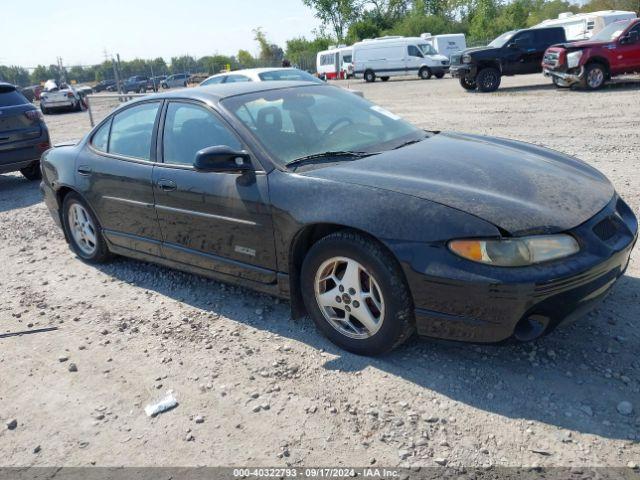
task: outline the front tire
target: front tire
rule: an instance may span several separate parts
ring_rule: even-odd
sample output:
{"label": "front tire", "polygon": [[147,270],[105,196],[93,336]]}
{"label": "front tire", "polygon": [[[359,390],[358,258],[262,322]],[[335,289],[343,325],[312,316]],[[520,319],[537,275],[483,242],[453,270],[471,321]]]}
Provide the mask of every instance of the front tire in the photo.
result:
{"label": "front tire", "polygon": [[420,69],[419,73],[419,77],[424,80],[427,80],[431,78],[432,74],[431,70],[429,68],[425,67],[424,67]]}
{"label": "front tire", "polygon": [[377,355],[390,351],[410,337],[414,330],[413,304],[402,272],[395,258],[377,242],[359,234],[347,231],[341,231],[325,237],[312,246],[303,263],[301,275],[301,288],[306,309],[320,331],[335,344],[346,350],[359,355]]}
{"label": "front tire", "polygon": [[41,180],[41,173],[39,160],[31,165],[27,167],[20,169],[20,173],[28,180],[32,181]]}
{"label": "front tire", "polygon": [[367,83],[371,83],[375,82],[376,76],[374,72],[370,70],[367,70],[364,74],[364,78]]}
{"label": "front tire", "polygon": [[488,67],[481,70],[478,74],[476,78],[476,82],[480,91],[486,93],[495,91],[499,88],[501,81],[501,75],[499,71],[495,68]]}
{"label": "front tire", "polygon": [[472,91],[477,89],[477,84],[475,80],[475,79],[467,77],[468,76],[462,76],[458,79],[460,84],[465,90]]}
{"label": "front tire", "polygon": [[68,239],[71,249],[83,260],[89,263],[103,263],[111,257],[99,223],[96,218],[91,209],[78,194],[71,192],[64,197],[62,212],[62,221],[66,237]]}
{"label": "front tire", "polygon": [[585,69],[584,78],[582,82],[583,88],[590,90],[597,90],[603,87],[606,82],[607,75],[605,67],[599,63],[590,63]]}

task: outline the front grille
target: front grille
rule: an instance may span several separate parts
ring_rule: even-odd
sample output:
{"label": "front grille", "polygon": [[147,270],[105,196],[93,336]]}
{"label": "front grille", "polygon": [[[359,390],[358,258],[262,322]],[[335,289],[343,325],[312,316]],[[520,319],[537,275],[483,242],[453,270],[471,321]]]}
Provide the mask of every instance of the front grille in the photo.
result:
{"label": "front grille", "polygon": [[549,52],[544,55],[543,63],[549,65],[557,66],[558,62],[559,54],[556,52]]}
{"label": "front grille", "polygon": [[615,236],[618,232],[619,228],[619,224],[615,216],[609,216],[597,224],[593,227],[593,231],[596,235],[601,240],[606,242]]}

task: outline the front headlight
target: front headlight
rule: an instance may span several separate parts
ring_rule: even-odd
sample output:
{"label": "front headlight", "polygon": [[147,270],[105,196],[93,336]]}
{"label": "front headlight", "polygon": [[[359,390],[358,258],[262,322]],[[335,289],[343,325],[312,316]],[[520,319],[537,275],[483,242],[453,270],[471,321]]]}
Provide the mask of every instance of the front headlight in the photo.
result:
{"label": "front headlight", "polygon": [[471,56],[468,54],[463,54],[461,58],[461,62],[467,64],[467,63],[471,63]]}
{"label": "front headlight", "polygon": [[578,66],[583,53],[580,49],[579,51],[571,52],[567,54],[567,67],[570,68],[574,68]]}
{"label": "front headlight", "polygon": [[536,264],[573,255],[579,251],[579,246],[577,242],[572,236],[563,234],[543,235],[499,240],[491,239],[483,240],[479,239],[457,240],[449,242],[448,246],[451,251],[462,258],[481,263],[503,267],[518,267]]}

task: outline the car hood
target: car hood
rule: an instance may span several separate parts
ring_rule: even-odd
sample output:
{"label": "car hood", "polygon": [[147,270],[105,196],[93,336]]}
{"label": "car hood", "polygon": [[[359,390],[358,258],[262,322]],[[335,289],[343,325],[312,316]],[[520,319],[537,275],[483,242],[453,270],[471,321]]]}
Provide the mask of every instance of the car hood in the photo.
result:
{"label": "car hood", "polygon": [[520,235],[566,231],[586,221],[606,206],[614,194],[614,189],[605,176],[583,162],[557,152],[525,143],[502,139],[442,132],[419,143],[350,162],[344,162],[308,171],[303,174],[323,179],[393,191],[445,205],[482,218],[512,235]]}
{"label": "car hood", "polygon": [[605,42],[589,40],[581,40],[583,41],[567,42],[553,45],[551,48],[558,47],[566,49],[575,49],[588,48],[603,47],[607,45],[616,42]]}
{"label": "car hood", "polygon": [[497,48],[485,46],[483,47],[477,47],[465,49],[461,54],[468,54],[474,57],[483,57],[492,56],[496,54],[501,48]]}

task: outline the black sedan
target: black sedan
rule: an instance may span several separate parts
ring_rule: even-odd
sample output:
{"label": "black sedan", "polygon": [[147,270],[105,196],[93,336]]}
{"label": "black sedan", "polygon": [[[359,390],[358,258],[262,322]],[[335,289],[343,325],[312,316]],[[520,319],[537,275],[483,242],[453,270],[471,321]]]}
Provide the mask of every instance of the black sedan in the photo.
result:
{"label": "black sedan", "polygon": [[603,296],[624,272],[637,235],[637,218],[602,174],[577,159],[533,145],[503,139],[419,130],[390,112],[340,88],[299,82],[247,82],[203,87],[147,97],[122,105],[76,145],[50,149],[42,158],[44,199],[75,254],[87,262],[105,262],[112,253],[154,262],[291,299],[293,317],[308,313],[323,333],[342,348],[361,354],[380,354],[398,345],[413,333],[449,339],[494,343],[511,337],[528,341],[548,332],[568,317],[577,316]]}

